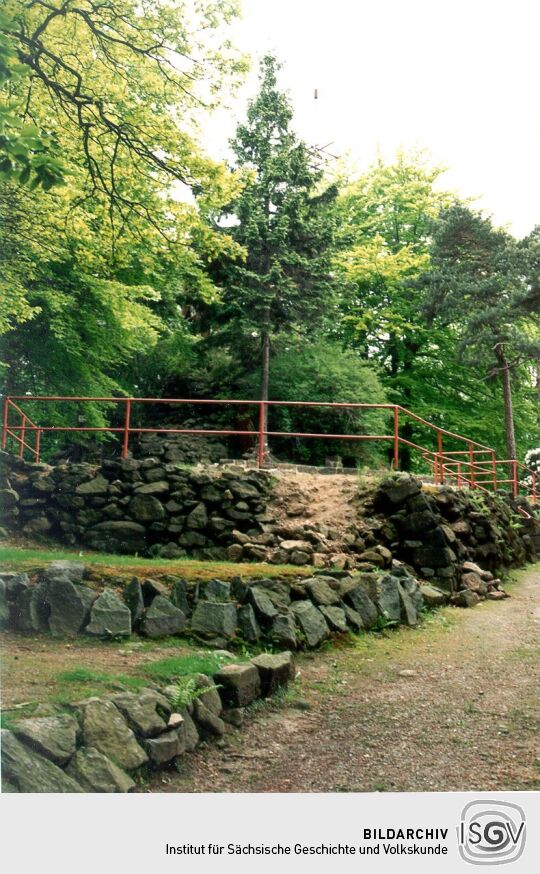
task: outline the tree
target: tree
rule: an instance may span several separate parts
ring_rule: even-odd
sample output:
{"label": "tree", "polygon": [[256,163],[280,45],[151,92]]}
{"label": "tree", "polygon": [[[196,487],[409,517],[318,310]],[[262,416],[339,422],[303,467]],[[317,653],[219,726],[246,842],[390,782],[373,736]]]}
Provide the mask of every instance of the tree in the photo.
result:
{"label": "tree", "polygon": [[249,105],[246,124],[239,126],[232,144],[237,168],[244,173],[245,183],[241,192],[226,209],[224,228],[246,251],[245,259],[227,260],[217,265],[217,280],[223,288],[221,311],[217,315],[219,340],[245,346],[252,337],[259,341],[260,379],[260,399],[268,400],[270,360],[273,335],[297,332],[309,336],[323,316],[330,317],[335,295],[336,280],[332,273],[332,260],[335,224],[332,208],[337,192],[335,186],[321,188],[323,172],[316,155],[291,130],[292,111],[288,98],[277,87],[278,63],[274,57],[268,55],[261,61],[259,94]]}
{"label": "tree", "polygon": [[[246,64],[223,38],[217,45],[211,34],[238,14],[237,0],[218,0],[192,5],[188,15],[182,5],[161,0],[141,4],[133,0],[33,0],[6,0],[0,19],[4,67],[3,83],[14,114],[22,124],[31,126],[37,139],[41,132],[52,134],[55,154],[64,151],[59,133],[64,132],[86,170],[85,196],[102,193],[125,221],[135,212],[153,221],[152,211],[118,172],[120,165],[130,168],[134,177],[159,179],[162,185],[175,181],[204,191],[213,187],[220,168],[202,156],[194,138],[196,112],[202,106],[210,108],[223,88],[222,81],[233,81]],[[5,153],[4,172],[18,172],[17,160]],[[47,169],[43,187],[49,187],[58,179]],[[23,166],[23,182],[28,171]]]}
{"label": "tree", "polygon": [[[393,400],[426,412],[427,395],[434,393],[425,381],[433,371],[433,361],[438,351],[433,335],[422,313],[423,293],[412,283],[429,264],[429,240],[431,221],[451,199],[451,194],[436,187],[444,168],[430,165],[423,154],[399,152],[392,163],[386,165],[381,159],[365,174],[347,187],[338,202],[340,247],[335,265],[343,279],[343,291],[340,302],[340,317],[334,332],[367,360],[375,361],[381,366],[383,379]],[[414,436],[413,425],[406,422],[402,435],[411,440]],[[410,465],[409,450],[404,446],[401,463],[405,468]],[[432,417],[433,409],[428,408],[428,417]],[[426,367],[426,356],[431,362]]]}
{"label": "tree", "polygon": [[430,269],[421,279],[419,285],[428,291],[428,315],[432,324],[438,315],[443,324],[457,326],[459,336],[458,355],[469,366],[483,370],[486,381],[498,380],[502,391],[507,456],[511,459],[517,458],[515,430],[513,380],[540,355],[540,335],[532,329],[526,314],[527,302],[530,297],[530,284],[524,274],[520,248],[507,232],[494,228],[490,220],[462,205],[454,205],[443,212],[434,226]]}
{"label": "tree", "polygon": [[[212,228],[208,217],[234,196],[240,184],[226,166],[206,158],[195,140],[195,119],[203,98],[212,104],[218,99],[217,80],[222,73],[230,80],[240,65],[233,50],[220,43],[220,28],[235,11],[235,2],[194,4],[190,15],[178,3],[153,2],[151,8],[128,0],[107,0],[103,3],[7,0],[0,21],[0,73],[4,70],[2,94],[9,109],[9,136],[0,137],[4,158],[0,203],[1,262],[0,267],[0,332],[3,336],[3,382],[8,393],[131,394],[151,349],[170,346],[171,336],[185,334],[184,302],[188,299],[210,299],[218,293],[206,266],[221,253],[231,255],[238,249],[229,236]],[[48,165],[61,152],[63,172],[51,182],[50,175],[39,179],[37,159]],[[88,410],[94,425],[104,425],[107,411],[97,406]],[[192,189],[190,200],[171,186],[180,177]],[[178,66],[181,53],[191,57],[193,68]],[[22,148],[27,125],[34,138]]]}

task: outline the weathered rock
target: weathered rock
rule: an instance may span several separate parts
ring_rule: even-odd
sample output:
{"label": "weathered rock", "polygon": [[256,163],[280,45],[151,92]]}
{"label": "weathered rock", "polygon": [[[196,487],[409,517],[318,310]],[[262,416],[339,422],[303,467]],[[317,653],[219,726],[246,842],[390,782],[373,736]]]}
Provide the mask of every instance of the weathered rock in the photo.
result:
{"label": "weathered rock", "polygon": [[419,483],[407,474],[395,474],[380,483],[374,501],[375,505],[384,507],[393,506],[397,507],[402,504],[409,498],[420,493],[420,487]]}
{"label": "weathered rock", "polygon": [[136,625],[142,617],[144,612],[144,602],[141,584],[137,578],[133,578],[128,584],[124,591],[124,598],[131,615],[132,625]]}
{"label": "weathered rock", "polygon": [[379,582],[379,588],[377,600],[380,609],[382,613],[389,621],[399,623],[401,616],[401,603],[399,591],[399,579],[390,574],[386,574]]}
{"label": "weathered rock", "polygon": [[219,692],[224,707],[244,707],[260,697],[261,687],[258,669],[252,664],[232,664],[223,666],[214,676],[215,684],[220,687]]}
{"label": "weathered rock", "polygon": [[4,780],[10,783],[18,792],[29,793],[68,793],[83,792],[82,788],[72,777],[51,761],[35,753],[19,741],[13,733],[5,728],[0,731],[2,752],[2,787],[4,791]]}
{"label": "weathered rock", "polygon": [[451,595],[450,602],[455,606],[468,608],[476,606],[479,602],[480,598],[478,594],[468,589],[464,589]]}
{"label": "weathered rock", "polygon": [[484,596],[487,591],[487,583],[480,577],[478,573],[471,571],[463,574],[461,578],[461,582],[463,587]]}
{"label": "weathered rock", "polygon": [[47,534],[52,529],[52,522],[45,516],[38,516],[31,519],[24,525],[22,530],[26,534],[31,536],[34,535],[38,536]]}
{"label": "weathered rock", "polygon": [[339,632],[346,632],[348,629],[345,612],[341,607],[330,605],[320,605],[319,609],[326,620],[331,630]]}
{"label": "weathered rock", "polygon": [[167,720],[171,712],[171,706],[167,698],[154,690],[146,689],[136,693],[121,693],[110,698],[126,719],[129,725],[136,734],[145,737],[149,737],[160,734],[166,730],[168,726]]}
{"label": "weathered rock", "polygon": [[293,655],[288,651],[276,654],[262,654],[252,659],[252,663],[256,668],[259,673],[260,679],[261,692],[264,697],[274,694],[280,686],[284,686],[295,679],[295,667]]}
{"label": "weathered rock", "polygon": [[187,618],[191,615],[191,606],[188,599],[188,591],[186,581],[183,579],[179,578],[174,580],[171,591],[170,599],[173,604],[184,613]]}
{"label": "weathered rock", "polygon": [[55,716],[31,718],[21,720],[15,723],[12,729],[16,736],[35,751],[59,765],[64,765],[75,752],[78,727],[76,720],[72,716],[65,714]]}
{"label": "weathered rock", "polygon": [[110,521],[102,522],[92,526],[85,534],[85,539],[90,545],[103,551],[135,552],[144,549],[146,545],[146,529],[138,523],[125,520],[120,521]]}
{"label": "weathered rock", "polygon": [[142,621],[142,629],[144,634],[148,637],[154,638],[181,633],[185,629],[186,623],[186,616],[179,608],[175,607],[169,599],[159,595],[156,596],[147,610]]}
{"label": "weathered rock", "polygon": [[259,625],[253,608],[251,604],[247,604],[238,608],[238,631],[243,640],[249,643],[256,643],[260,638],[261,634],[261,630]]}
{"label": "weathered rock", "polygon": [[261,494],[258,488],[253,484],[240,480],[236,480],[229,483],[229,487],[235,496],[237,498],[241,500],[260,499]]}
{"label": "weathered rock", "polygon": [[129,504],[128,510],[130,515],[138,522],[156,522],[166,517],[166,511],[162,504],[157,498],[152,495],[142,494],[136,494],[132,499]]}
{"label": "weathered rock", "polygon": [[421,583],[420,588],[423,597],[427,607],[432,608],[442,606],[448,601],[448,595],[429,584]]}
{"label": "weathered rock", "polygon": [[231,603],[221,603],[206,601],[199,601],[194,611],[191,622],[191,628],[194,633],[204,638],[211,638],[217,636],[227,639],[231,639],[236,635],[237,625],[237,613],[235,605]]}
{"label": "weathered rock", "polygon": [[289,649],[295,650],[297,646],[297,640],[296,625],[293,617],[290,613],[278,615],[274,618],[271,629],[271,637],[277,646],[283,646]]}
{"label": "weathered rock", "polygon": [[349,589],[345,592],[343,597],[344,601],[356,611],[361,616],[363,628],[367,629],[373,627],[377,622],[378,616],[377,611],[375,606],[362,587],[358,585]]}
{"label": "weathered rock", "polygon": [[230,583],[217,579],[208,581],[204,589],[204,597],[206,600],[221,603],[228,601],[231,596],[231,590]]}
{"label": "weathered rock", "polygon": [[204,734],[210,735],[218,737],[222,737],[225,731],[225,724],[222,719],[206,707],[204,703],[200,699],[196,699],[194,703],[194,714],[196,723],[200,728]]}
{"label": "weathered rock", "polygon": [[249,598],[258,616],[264,621],[272,621],[278,614],[278,610],[273,603],[266,591],[262,588],[258,586],[252,586],[249,590]]}
{"label": "weathered rock", "polygon": [[327,624],[321,612],[309,601],[298,601],[292,603],[291,608],[302,631],[308,646],[315,647],[328,637],[329,631]]}
{"label": "weathered rock", "polygon": [[0,574],[0,581],[5,585],[5,595],[8,601],[16,600],[30,585],[30,581],[28,575],[25,573],[14,573],[5,572]]}
{"label": "weathered rock", "polygon": [[314,551],[313,546],[309,541],[305,540],[283,540],[280,544],[280,548],[288,552],[293,552],[297,551],[311,555]]}
{"label": "weathered rock", "polygon": [[387,562],[383,556],[373,549],[369,549],[364,552],[360,555],[358,560],[367,564],[375,565],[377,567],[382,568],[386,566]]}
{"label": "weathered rock", "polygon": [[243,725],[245,712],[243,708],[231,708],[223,711],[222,718],[224,722],[236,728],[240,728]]}
{"label": "weathered rock", "polygon": [[204,674],[199,674],[195,676],[196,689],[205,689],[206,691],[199,695],[197,700],[200,700],[205,706],[209,710],[216,715],[220,716],[222,712],[222,701],[218,690],[212,679]]}
{"label": "weathered rock", "polygon": [[75,754],[67,766],[66,771],[86,792],[99,793],[126,793],[135,788],[135,784],[128,774],[102,753],[93,747],[81,747]]}
{"label": "weathered rock", "polygon": [[414,627],[417,625],[418,617],[416,609],[412,599],[402,583],[398,581],[398,590],[401,607],[401,620],[410,627]]}
{"label": "weathered rock", "polygon": [[340,602],[340,597],[339,592],[332,588],[324,579],[319,577],[312,580],[308,580],[305,585],[313,601],[318,605],[338,605]]}
{"label": "weathered rock", "polygon": [[108,494],[109,482],[103,476],[99,474],[92,479],[77,486],[75,490],[77,495],[92,496],[102,496]]}
{"label": "weathered rock", "polygon": [[208,517],[205,504],[201,502],[202,503],[197,504],[187,517],[186,524],[188,528],[197,530],[206,528],[208,521]]}
{"label": "weathered rock", "polygon": [[130,770],[138,767],[148,761],[148,757],[137,741],[133,732],[128,726],[120,711],[112,701],[106,701],[99,699],[90,699],[85,704],[82,711],[82,727],[84,744],[89,747],[94,747],[111,759],[121,767]]}
{"label": "weathered rock", "polygon": [[361,616],[358,612],[348,605],[344,604],[344,609],[346,620],[348,625],[352,630],[356,632],[360,632],[364,630],[364,626],[363,621]]}
{"label": "weathered rock", "polygon": [[47,580],[46,587],[46,602],[50,611],[48,620],[50,630],[53,636],[75,635],[87,624],[90,614],[90,607],[97,597],[97,593],[85,586],[73,584],[67,577],[59,576]]}
{"label": "weathered rock", "polygon": [[179,728],[161,735],[159,737],[146,740],[145,746],[150,759],[157,766],[165,764],[184,752],[186,748],[184,736],[183,725]]}
{"label": "weathered rock", "polygon": [[170,489],[168,481],[162,480],[160,481],[155,481],[142,485],[137,485],[135,488],[135,496],[150,496],[155,497],[168,495]]}
{"label": "weathered rock", "polygon": [[131,633],[131,612],[126,605],[112,589],[105,589],[101,595],[94,601],[90,614],[90,623],[86,626],[85,631],[92,636],[108,638],[121,637],[129,637]]}
{"label": "weathered rock", "polygon": [[40,583],[24,590],[19,596],[16,603],[15,612],[15,622],[17,630],[25,632],[42,632],[48,630],[48,625],[49,609],[46,598],[47,589],[44,583]]}
{"label": "weathered rock", "polygon": [[199,733],[196,724],[187,710],[182,710],[181,714],[184,721],[183,725],[184,733],[185,750],[189,752],[194,750],[197,746],[199,742]]}

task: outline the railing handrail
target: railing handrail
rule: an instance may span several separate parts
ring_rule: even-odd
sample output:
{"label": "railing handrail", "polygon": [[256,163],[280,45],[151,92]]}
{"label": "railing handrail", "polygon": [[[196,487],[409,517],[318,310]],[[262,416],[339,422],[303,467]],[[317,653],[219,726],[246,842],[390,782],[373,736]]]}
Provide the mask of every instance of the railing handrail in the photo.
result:
{"label": "railing handrail", "polygon": [[[376,440],[393,442],[393,468],[399,469],[399,447],[406,446],[420,452],[426,462],[432,464],[435,482],[444,482],[445,476],[457,480],[458,486],[463,484],[485,491],[484,484],[492,485],[494,490],[502,484],[510,483],[515,497],[519,492],[518,469],[526,472],[532,477],[532,500],[536,502],[537,473],[515,459],[497,459],[495,450],[479,442],[436,425],[398,404],[378,403],[311,401],[284,401],[255,399],[159,398],[120,396],[80,396],[13,395],[4,397],[2,449],[9,436],[19,444],[19,457],[23,458],[26,447],[39,462],[41,434],[50,432],[111,433],[123,435],[122,458],[128,455],[130,434],[158,433],[235,436],[258,436],[258,466],[264,465],[267,437],[296,437],[347,440]],[[270,431],[266,422],[267,407],[312,407],[356,410],[375,409],[393,411],[393,434],[342,434]],[[255,429],[156,428],[132,427],[131,422],[131,406],[135,403],[181,405],[220,405],[253,406],[259,409],[259,424]],[[95,403],[125,404],[125,420],[123,426],[62,426],[36,425],[16,401]],[[437,450],[429,449],[399,435],[399,413],[427,427],[437,435]],[[443,450],[443,437],[464,442],[468,448],[461,450]],[[503,479],[497,474],[497,467],[510,464],[511,478]],[[20,425],[8,423],[10,408],[21,416]],[[35,433],[36,444],[33,448],[24,439],[27,432]],[[477,460],[475,456],[486,454],[491,457]],[[487,480],[479,479],[477,474],[490,476]]]}

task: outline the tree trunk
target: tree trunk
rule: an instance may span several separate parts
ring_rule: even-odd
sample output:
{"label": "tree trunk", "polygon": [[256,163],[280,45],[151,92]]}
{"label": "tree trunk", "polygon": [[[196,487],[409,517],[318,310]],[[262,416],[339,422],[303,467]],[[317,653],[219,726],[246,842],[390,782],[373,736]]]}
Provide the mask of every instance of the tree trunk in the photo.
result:
{"label": "tree trunk", "polygon": [[495,348],[495,353],[499,365],[503,390],[505,433],[508,459],[516,459],[517,452],[516,447],[513,410],[512,389],[510,371],[510,367],[505,355],[503,345],[499,343]]}
{"label": "tree trunk", "polygon": [[[261,373],[260,400],[267,401],[269,393],[269,374],[270,352],[270,309],[268,308],[264,311],[263,326],[261,334]],[[265,406],[263,427],[265,431],[268,430],[268,406]],[[264,442],[264,449],[265,455],[268,451],[268,439],[265,435]]]}

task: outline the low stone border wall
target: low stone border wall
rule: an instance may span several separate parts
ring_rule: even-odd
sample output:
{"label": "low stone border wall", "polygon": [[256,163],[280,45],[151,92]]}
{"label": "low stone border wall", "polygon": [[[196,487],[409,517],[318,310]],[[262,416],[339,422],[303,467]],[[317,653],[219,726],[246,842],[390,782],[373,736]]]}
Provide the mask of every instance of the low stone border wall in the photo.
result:
{"label": "low stone border wall", "polygon": [[87,579],[90,569],[78,562],[57,561],[38,571],[33,583],[25,573],[0,573],[0,619],[4,627],[35,634],[41,632],[61,637],[83,634],[104,639],[128,637],[134,632],[150,638],[178,635],[191,636],[211,647],[224,648],[237,644],[266,645],[290,649],[315,648],[333,634],[351,631],[358,632],[389,623],[415,625],[424,602],[420,585],[401,563],[394,561],[388,571],[357,573],[339,571],[320,573],[307,577],[242,580],[239,576],[230,582],[214,579],[201,583],[170,576],[162,580],[133,578],[123,589]]}
{"label": "low stone border wall", "polygon": [[147,768],[161,768],[179,763],[204,740],[221,738],[230,727],[241,728],[245,708],[256,701],[274,694],[295,678],[294,660],[290,652],[263,654],[244,664],[227,663],[210,679],[204,675],[197,675],[193,682],[192,700],[184,706],[178,707],[178,690],[175,686],[159,687],[153,685],[137,692],[122,692],[74,703],[66,713],[44,708],[48,715],[25,718],[13,723],[10,729],[2,729],[2,792],[128,792],[136,787],[137,776]]}

